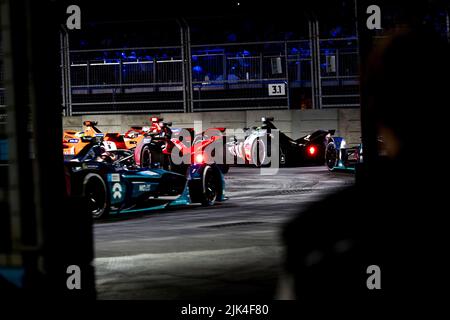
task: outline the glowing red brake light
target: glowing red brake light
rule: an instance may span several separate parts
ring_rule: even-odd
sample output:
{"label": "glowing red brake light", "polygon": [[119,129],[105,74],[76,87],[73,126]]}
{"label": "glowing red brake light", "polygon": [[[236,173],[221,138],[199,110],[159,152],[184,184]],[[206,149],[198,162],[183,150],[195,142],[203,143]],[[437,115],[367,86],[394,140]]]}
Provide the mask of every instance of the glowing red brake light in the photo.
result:
{"label": "glowing red brake light", "polygon": [[195,162],[199,164],[203,163],[204,161],[204,159],[203,154],[200,153],[196,155],[195,158]]}
{"label": "glowing red brake light", "polygon": [[309,154],[312,156],[316,154],[316,147],[312,146],[311,145],[308,149]]}

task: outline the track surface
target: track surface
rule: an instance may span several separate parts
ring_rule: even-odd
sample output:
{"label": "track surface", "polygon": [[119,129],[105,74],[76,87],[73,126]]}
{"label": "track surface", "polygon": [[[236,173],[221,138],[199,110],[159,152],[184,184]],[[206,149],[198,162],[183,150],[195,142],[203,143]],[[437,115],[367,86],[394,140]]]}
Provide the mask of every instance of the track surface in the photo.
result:
{"label": "track surface", "polygon": [[226,177],[226,194],[229,198],[226,202],[212,207],[192,206],[174,210],[164,210],[145,215],[124,216],[97,223],[94,228],[96,252],[95,267],[96,265],[98,299],[174,299],[271,298],[275,296],[277,281],[282,261],[282,248],[280,238],[281,227],[311,202],[318,201],[327,194],[354,182],[354,175],[345,173],[330,173],[323,167],[281,168],[277,175],[263,176],[257,168],[231,168]]}

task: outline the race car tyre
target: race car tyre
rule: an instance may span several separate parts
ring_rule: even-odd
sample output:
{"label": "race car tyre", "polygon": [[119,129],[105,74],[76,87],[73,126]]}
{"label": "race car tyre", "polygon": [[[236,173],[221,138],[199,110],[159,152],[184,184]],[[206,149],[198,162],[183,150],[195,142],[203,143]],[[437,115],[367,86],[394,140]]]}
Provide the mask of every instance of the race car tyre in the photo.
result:
{"label": "race car tyre", "polygon": [[262,139],[256,139],[253,144],[252,146],[251,153],[251,161],[256,167],[260,167],[265,163],[266,157],[266,147]]}
{"label": "race car tyre", "polygon": [[152,153],[149,147],[150,146],[144,146],[141,152],[141,159],[140,164],[142,168],[148,168],[151,166],[152,160]]}
{"label": "race car tyre", "polygon": [[98,219],[104,217],[108,214],[108,209],[107,204],[108,200],[107,189],[106,184],[101,176],[95,173],[88,173],[85,177],[83,181],[83,195],[87,200],[87,205],[88,211],[94,219]]}
{"label": "race car tyre", "polygon": [[337,149],[335,144],[334,141],[330,141],[326,147],[325,154],[325,160],[328,170],[333,171],[336,166],[337,166],[338,162]]}
{"label": "race car tyre", "polygon": [[219,195],[220,191],[220,181],[218,176],[209,165],[204,168],[201,184],[190,184],[190,194],[191,202],[196,203],[200,203],[204,206],[210,206],[214,205]]}
{"label": "race car tyre", "polygon": [[170,158],[166,159],[165,155],[161,154],[154,150],[152,150],[148,145],[143,147],[141,154],[141,167],[144,168],[162,168],[170,171]]}

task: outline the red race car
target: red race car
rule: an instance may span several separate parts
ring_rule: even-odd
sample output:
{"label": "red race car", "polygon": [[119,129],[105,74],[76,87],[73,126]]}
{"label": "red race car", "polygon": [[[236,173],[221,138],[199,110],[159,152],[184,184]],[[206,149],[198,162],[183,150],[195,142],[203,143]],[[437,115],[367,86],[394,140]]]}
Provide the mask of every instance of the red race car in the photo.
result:
{"label": "red race car", "polygon": [[[134,151],[135,162],[138,166],[145,167],[160,167],[165,169],[184,173],[185,169],[192,163],[202,163],[213,162],[215,157],[215,152],[220,146],[225,152],[225,143],[219,144],[223,141],[223,136],[224,128],[219,128],[209,129],[196,136],[192,128],[183,129],[181,128],[171,128],[172,122],[164,122],[162,118],[151,117],[151,125],[148,129],[138,128],[131,129],[125,135],[132,133],[142,135],[142,139],[138,142]],[[224,174],[229,168],[222,159],[218,165]],[[212,150],[212,156],[209,151],[208,148]],[[174,155],[178,158],[174,160]]]}

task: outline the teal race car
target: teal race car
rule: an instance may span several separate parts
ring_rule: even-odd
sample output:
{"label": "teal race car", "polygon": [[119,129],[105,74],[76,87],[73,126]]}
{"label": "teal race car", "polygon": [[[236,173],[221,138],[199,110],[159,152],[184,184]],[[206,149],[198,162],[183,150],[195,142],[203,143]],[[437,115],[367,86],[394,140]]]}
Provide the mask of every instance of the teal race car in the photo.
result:
{"label": "teal race car", "polygon": [[210,206],[225,199],[225,181],[222,173],[216,164],[194,163],[189,166],[185,175],[159,168],[157,162],[150,168],[141,168],[135,165],[133,152],[128,150],[107,150],[102,140],[96,138],[77,155],[65,161],[67,195],[86,197],[89,212],[97,219],[112,214],[139,212],[143,212],[170,207],[188,205],[194,203]]}

